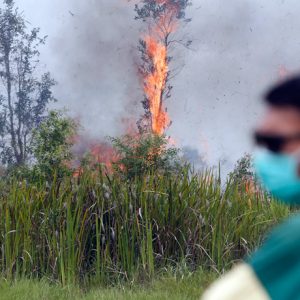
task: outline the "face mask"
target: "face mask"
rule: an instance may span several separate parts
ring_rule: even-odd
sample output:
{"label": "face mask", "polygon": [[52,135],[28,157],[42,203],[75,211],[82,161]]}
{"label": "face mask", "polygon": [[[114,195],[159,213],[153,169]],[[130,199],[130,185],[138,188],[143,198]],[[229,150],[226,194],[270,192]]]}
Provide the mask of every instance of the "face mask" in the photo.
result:
{"label": "face mask", "polygon": [[295,156],[291,155],[277,153],[273,153],[269,151],[261,151],[256,154],[254,160],[254,165],[258,177],[267,190],[274,196],[280,200],[288,204],[300,204],[300,179],[298,175],[298,170],[299,160]]}

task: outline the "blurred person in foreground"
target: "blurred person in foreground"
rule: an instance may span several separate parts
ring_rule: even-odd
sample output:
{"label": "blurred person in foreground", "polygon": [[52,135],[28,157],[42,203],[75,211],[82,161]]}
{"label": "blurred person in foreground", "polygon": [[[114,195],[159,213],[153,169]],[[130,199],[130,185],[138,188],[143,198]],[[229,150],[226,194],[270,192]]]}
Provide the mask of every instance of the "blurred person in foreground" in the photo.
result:
{"label": "blurred person in foreground", "polygon": [[[259,148],[254,157],[254,165],[258,178],[262,184],[275,198],[288,205],[300,205],[300,76],[287,80],[274,87],[266,94],[265,99],[267,106],[267,111],[261,123],[255,131],[255,141]],[[264,243],[252,256],[237,266],[209,288],[203,296],[202,300],[264,300],[268,299],[279,300],[300,300],[300,213],[291,217],[283,224],[274,229]]]}

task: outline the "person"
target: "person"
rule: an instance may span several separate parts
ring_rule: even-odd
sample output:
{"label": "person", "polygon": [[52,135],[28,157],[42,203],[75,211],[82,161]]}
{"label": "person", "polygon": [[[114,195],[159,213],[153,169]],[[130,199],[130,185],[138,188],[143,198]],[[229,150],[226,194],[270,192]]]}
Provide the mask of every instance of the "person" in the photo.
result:
{"label": "person", "polygon": [[[254,165],[258,178],[269,193],[276,199],[288,205],[300,205],[300,76],[295,76],[278,84],[267,92],[264,98],[267,105],[267,109],[264,118],[257,128],[254,136],[256,144],[259,148],[254,157]],[[300,300],[300,214],[295,213],[286,221],[273,230],[259,249],[242,263],[241,263],[215,283],[204,293],[202,300],[264,300],[268,299],[279,300]]]}

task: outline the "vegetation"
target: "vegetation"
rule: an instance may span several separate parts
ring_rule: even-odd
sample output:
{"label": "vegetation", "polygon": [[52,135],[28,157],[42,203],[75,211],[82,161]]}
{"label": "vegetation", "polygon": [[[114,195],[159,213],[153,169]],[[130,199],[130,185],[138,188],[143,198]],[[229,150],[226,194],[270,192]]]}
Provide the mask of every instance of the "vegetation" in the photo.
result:
{"label": "vegetation", "polygon": [[[152,133],[160,133],[169,125],[164,104],[171,94],[171,71],[167,66],[172,60],[170,53],[175,42],[188,47],[192,41],[176,38],[174,30],[178,22],[189,22],[185,15],[185,11],[191,2],[187,0],[174,0],[164,3],[151,0],[144,0],[135,6],[136,19],[144,21],[158,31],[154,40],[159,51],[151,51],[151,41],[147,38],[140,41],[141,62],[140,71],[144,76],[145,97],[143,103],[145,114],[138,123],[139,135],[111,139],[117,158],[110,173],[104,165],[83,163],[74,177],[71,166],[73,138],[77,128],[76,124],[61,112],[47,110],[48,103],[55,100],[51,90],[55,83],[48,73],[38,77],[36,68],[39,56],[39,46],[45,42],[45,38],[39,38],[39,29],[27,30],[27,24],[12,0],[4,0],[4,8],[0,8],[0,76],[5,86],[0,92],[0,155],[5,168],[1,169],[0,190],[0,298],[7,299],[158,299],[197,299],[210,281],[254,250],[261,242],[269,228],[290,214],[289,208],[273,201],[257,187],[251,168],[251,156],[245,156],[238,164],[226,183],[222,184],[219,175],[209,170],[199,174],[194,172],[190,166],[182,164],[178,158],[178,149],[170,147],[168,138]],[[151,86],[160,102],[156,116],[151,120]],[[84,288],[100,284],[104,288],[100,291],[96,290],[84,293]],[[159,90],[152,80],[154,75],[163,75]],[[162,54],[163,68],[155,66],[157,54]],[[157,130],[153,123],[161,125]]]}
{"label": "vegetation", "polygon": [[50,181],[54,174],[60,179],[67,175],[71,174],[70,162],[73,158],[72,151],[72,147],[74,144],[74,138],[77,128],[77,124],[71,119],[67,117],[60,111],[51,111],[49,114],[40,125],[33,133],[32,151],[34,155],[35,161],[33,168],[33,176],[41,178]]}
{"label": "vegetation", "polygon": [[36,281],[22,280],[11,284],[4,281],[0,282],[0,299],[9,299],[20,300],[27,299],[38,300],[42,299],[53,300],[90,300],[95,299],[116,300],[154,300],[158,299],[162,300],[173,299],[177,300],[194,299],[199,299],[199,297],[207,286],[215,277],[215,275],[201,272],[193,274],[181,274],[179,278],[175,274],[171,275],[165,275],[161,278],[155,280],[145,285],[120,285],[113,287],[90,288],[88,291],[84,291],[75,286],[62,287],[58,285],[51,285],[46,281]]}
{"label": "vegetation", "polygon": [[13,166],[4,170],[4,174],[9,175],[9,177],[20,180],[25,180],[29,183],[36,184],[40,182],[51,182],[55,176],[56,183],[62,180],[65,176],[67,177],[73,174],[72,161],[73,157],[72,148],[74,144],[74,140],[77,130],[77,126],[76,122],[67,116],[61,111],[50,111],[48,116],[43,119],[38,128],[33,130],[31,151],[33,156],[29,164],[18,166]]}
{"label": "vegetation", "polygon": [[52,94],[52,88],[55,83],[49,73],[45,73],[39,79],[37,68],[39,61],[39,47],[45,43],[45,38],[39,38],[39,28],[28,30],[27,23],[22,15],[15,6],[14,1],[10,0],[4,0],[3,8],[0,8],[0,76],[4,85],[0,90],[0,146],[1,150],[0,155],[3,164],[11,166],[23,166],[31,158],[32,146],[32,133],[34,128],[36,128],[47,114],[46,110],[48,103],[55,100]]}
{"label": "vegetation", "polygon": [[242,183],[246,181],[247,180],[256,181],[255,177],[252,160],[252,156],[251,155],[246,153],[242,158],[238,160],[236,164],[234,170],[228,175],[237,183]]}
{"label": "vegetation", "polygon": [[115,169],[118,174],[122,174],[125,178],[130,179],[141,176],[144,176],[151,171],[154,171],[158,173],[163,174],[174,172],[179,168],[179,159],[178,157],[179,149],[169,146],[169,142],[166,137],[153,134],[144,133],[136,136],[126,135],[120,138],[111,138],[112,143],[116,152],[117,159],[114,164]]}
{"label": "vegetation", "polygon": [[132,181],[125,181],[117,173],[109,176],[100,170],[97,174],[85,169],[78,178],[67,177],[61,182],[53,181],[50,185],[43,181],[37,186],[13,179],[9,186],[3,181],[0,191],[0,213],[3,217],[0,221],[0,270],[5,278],[10,279],[22,277],[37,278],[46,277],[53,281],[60,281],[63,285],[87,282],[115,283],[122,281],[143,281],[150,278],[164,268],[173,267],[183,263],[192,271],[200,268],[221,272],[256,248],[260,243],[265,233],[272,225],[288,215],[289,211],[285,206],[272,202],[263,194],[250,191],[229,181],[225,186],[221,186],[220,179],[209,172],[200,175],[192,173],[187,167],[177,174],[159,175],[154,172],[142,177],[137,176]]}

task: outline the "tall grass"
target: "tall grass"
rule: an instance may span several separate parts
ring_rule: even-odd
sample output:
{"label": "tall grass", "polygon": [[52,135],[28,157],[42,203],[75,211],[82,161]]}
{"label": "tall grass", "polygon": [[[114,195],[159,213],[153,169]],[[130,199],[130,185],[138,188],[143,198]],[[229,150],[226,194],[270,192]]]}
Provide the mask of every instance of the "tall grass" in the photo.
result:
{"label": "tall grass", "polygon": [[235,261],[242,258],[259,245],[264,234],[272,225],[288,215],[289,210],[279,204],[273,203],[265,194],[247,191],[247,185],[239,184],[229,181],[222,186],[220,178],[209,171],[202,174],[195,174],[186,168],[180,174],[164,176],[153,174],[128,182],[116,175],[107,175],[100,170],[96,173],[85,170],[79,178],[67,178],[61,182],[53,181],[51,185],[46,183],[30,184],[13,179],[9,185],[2,182],[0,194],[0,267],[3,276],[9,279],[21,277],[45,277],[65,284],[73,284],[83,280],[94,280],[98,282],[113,282],[123,279],[130,280],[134,278],[143,279],[166,267],[174,266],[183,261],[192,269],[201,268],[219,271],[229,268]]}

